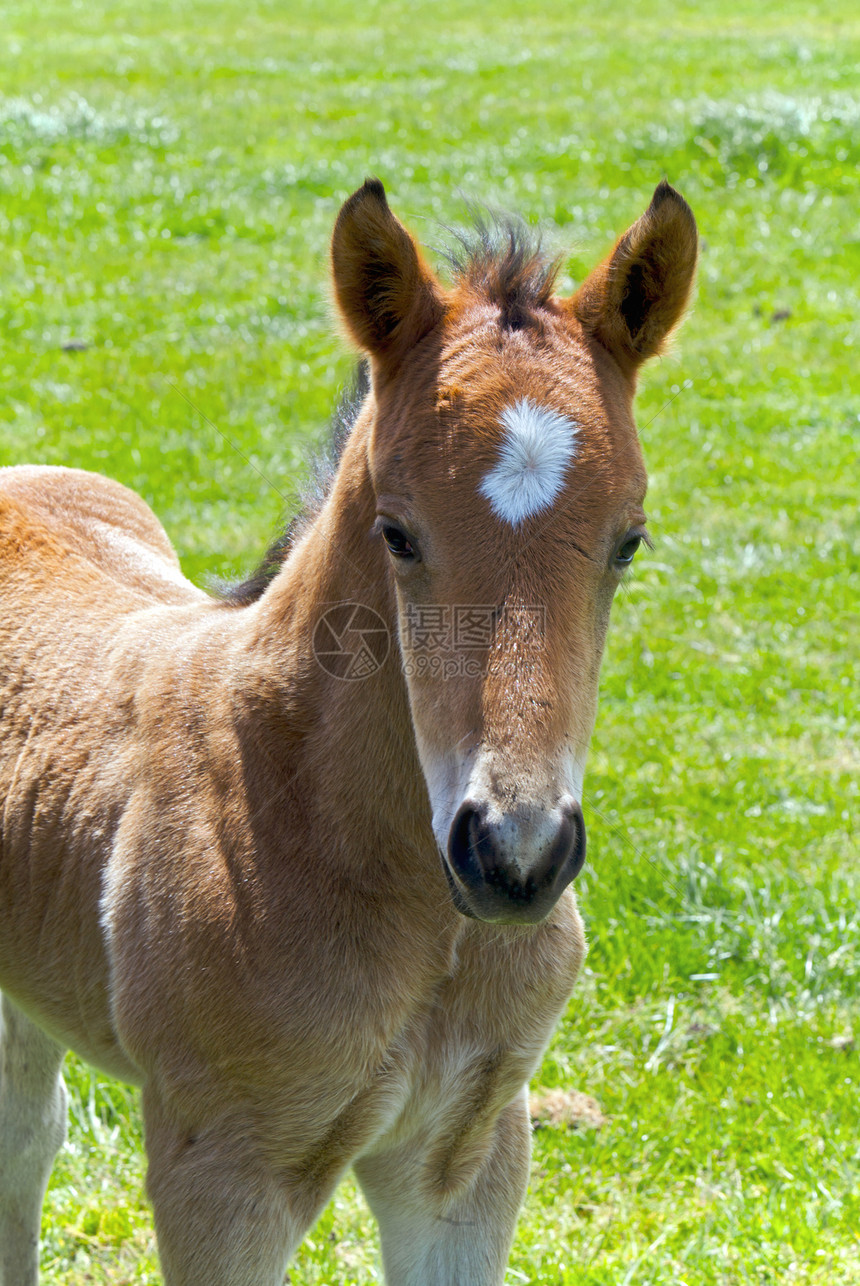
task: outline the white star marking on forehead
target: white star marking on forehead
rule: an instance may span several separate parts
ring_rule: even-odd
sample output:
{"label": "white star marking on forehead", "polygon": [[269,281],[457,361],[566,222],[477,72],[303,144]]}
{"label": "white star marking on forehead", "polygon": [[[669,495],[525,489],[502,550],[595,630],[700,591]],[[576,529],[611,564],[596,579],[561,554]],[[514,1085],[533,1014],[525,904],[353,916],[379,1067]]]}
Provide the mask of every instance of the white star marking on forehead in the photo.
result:
{"label": "white star marking on forehead", "polygon": [[495,516],[515,526],[530,516],[550,507],[563,487],[566,470],[576,455],[579,427],[576,422],[554,411],[540,408],[526,398],[502,412],[501,421],[506,431],[496,465],[484,476],[479,487],[480,493],[488,499]]}

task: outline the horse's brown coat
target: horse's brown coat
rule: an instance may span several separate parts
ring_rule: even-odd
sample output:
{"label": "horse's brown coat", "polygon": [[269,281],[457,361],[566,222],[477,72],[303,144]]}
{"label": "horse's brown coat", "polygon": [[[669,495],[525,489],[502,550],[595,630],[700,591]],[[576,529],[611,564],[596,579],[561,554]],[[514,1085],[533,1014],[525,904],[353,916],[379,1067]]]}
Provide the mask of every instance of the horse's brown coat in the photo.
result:
{"label": "horse's brown coat", "polygon": [[[586,947],[572,891],[537,925],[466,920],[453,907],[432,826],[427,783],[484,764],[492,806],[527,839],[565,790],[567,756],[583,758],[593,722],[600,657],[616,577],[612,550],[641,514],[645,477],[630,410],[637,364],[658,349],[686,303],[695,261],[695,226],[684,202],[663,184],[646,214],[570,302],[543,296],[506,318],[491,293],[466,278],[446,293],[388,209],[380,184],[368,183],[345,204],[334,233],[332,274],[344,321],[372,359],[373,389],[350,436],[329,498],[259,602],[241,609],[214,601],[183,579],[164,531],[141,500],[114,482],[74,470],[0,469],[0,980],[6,999],[0,1106],[0,1149],[27,1120],[34,1161],[13,1192],[0,1178],[0,1286],[32,1286],[40,1194],[59,1132],[56,1078],[65,1047],[143,1088],[151,1194],[167,1286],[271,1286],[345,1167],[352,1164],[380,1221],[387,1280],[400,1286],[498,1286],[528,1174],[528,1123],[522,1093],[569,995]],[[546,604],[546,635],[537,651],[511,625],[497,630],[481,678],[405,678],[396,654],[362,683],[333,679],[313,659],[312,633],[325,606],[359,600],[381,615],[410,660],[402,619],[410,604]],[[515,533],[494,522],[477,488],[496,451],[501,411],[522,395],[577,418],[583,436],[573,482],[550,516]],[[379,512],[421,533],[422,563],[408,568],[391,560],[376,530]]]}

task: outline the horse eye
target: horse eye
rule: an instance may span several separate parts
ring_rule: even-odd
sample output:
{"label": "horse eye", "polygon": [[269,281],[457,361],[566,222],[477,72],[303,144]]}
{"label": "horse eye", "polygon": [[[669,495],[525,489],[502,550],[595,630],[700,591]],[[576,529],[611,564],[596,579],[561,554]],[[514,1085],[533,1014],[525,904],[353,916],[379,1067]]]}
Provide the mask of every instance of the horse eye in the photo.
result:
{"label": "horse eye", "polygon": [[640,545],[643,539],[640,535],[632,535],[627,537],[616,553],[615,558],[616,565],[623,566],[627,566],[631,564]]}
{"label": "horse eye", "polygon": [[390,552],[398,558],[411,559],[415,557],[415,550],[411,541],[402,530],[392,524],[384,524],[381,529],[384,540]]}

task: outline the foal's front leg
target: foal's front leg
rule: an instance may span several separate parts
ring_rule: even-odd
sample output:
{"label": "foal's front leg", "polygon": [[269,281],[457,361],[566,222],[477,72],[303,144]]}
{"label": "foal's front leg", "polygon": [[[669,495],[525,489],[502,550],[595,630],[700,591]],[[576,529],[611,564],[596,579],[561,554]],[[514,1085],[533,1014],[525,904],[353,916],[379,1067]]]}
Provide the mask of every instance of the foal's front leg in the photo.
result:
{"label": "foal's front leg", "polygon": [[38,1275],[38,1248],[41,1208],[54,1156],[66,1137],[66,1093],[60,1070],[65,1051],[48,1037],[4,995],[0,1019],[0,1286],[36,1286]]}
{"label": "foal's front leg", "polygon": [[355,1164],[356,1174],[380,1227],[386,1286],[502,1286],[516,1222],[525,1195],[530,1159],[530,1129],[525,1088],[499,1115],[488,1138],[480,1143],[473,1138],[451,1139],[449,1152],[437,1138],[430,1148],[417,1148],[407,1143],[365,1157]]}
{"label": "foal's front leg", "polygon": [[259,1141],[260,1121],[244,1115],[240,1106],[228,1116],[188,1129],[150,1087],[144,1087],[143,1102],[148,1160],[147,1190],[153,1206],[159,1254],[165,1286],[282,1286],[286,1265],[329,1193],[294,1186],[261,1156]]}

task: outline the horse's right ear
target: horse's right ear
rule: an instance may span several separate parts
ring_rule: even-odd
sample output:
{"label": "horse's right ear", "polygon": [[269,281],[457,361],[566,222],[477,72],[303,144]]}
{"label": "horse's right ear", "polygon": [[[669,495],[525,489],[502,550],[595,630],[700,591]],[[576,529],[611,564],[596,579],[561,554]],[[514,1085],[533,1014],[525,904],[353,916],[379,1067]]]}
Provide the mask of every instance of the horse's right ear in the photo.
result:
{"label": "horse's right ear", "polygon": [[334,290],[339,310],[355,342],[372,356],[383,361],[399,359],[439,322],[444,308],[441,287],[421,257],[414,240],[390,210],[381,181],[369,178],[342,206],[334,228],[331,253]]}
{"label": "horse's right ear", "polygon": [[648,209],[618,241],[611,254],[589,276],[570,301],[570,307],[588,332],[595,336],[630,375],[642,362],[660,352],[666,338],[680,320],[691,293],[697,260],[698,242],[695,219],[685,200],[665,180],[658,185]]}

